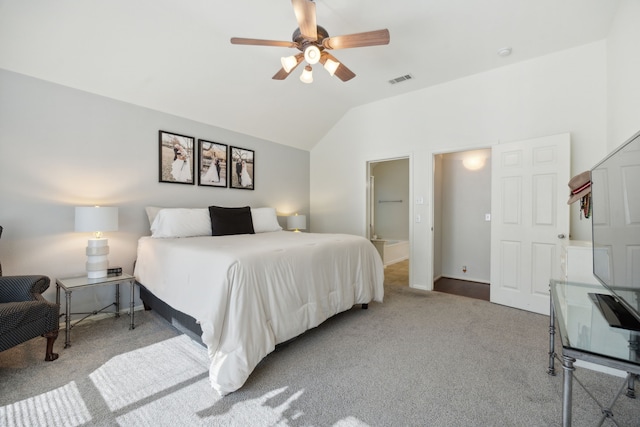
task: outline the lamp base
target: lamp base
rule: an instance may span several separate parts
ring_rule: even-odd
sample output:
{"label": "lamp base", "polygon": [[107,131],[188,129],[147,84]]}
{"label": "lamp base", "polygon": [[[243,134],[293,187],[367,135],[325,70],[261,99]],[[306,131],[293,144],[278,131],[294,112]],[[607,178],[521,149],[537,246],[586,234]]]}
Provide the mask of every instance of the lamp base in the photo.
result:
{"label": "lamp base", "polygon": [[108,276],[107,271],[108,270],[100,270],[98,271],[88,271],[87,274],[87,278],[91,279],[104,278]]}
{"label": "lamp base", "polygon": [[86,249],[87,260],[86,264],[87,276],[89,278],[102,278],[107,277],[109,245],[108,244],[108,239],[104,238],[98,238],[94,239],[89,239],[87,248]]}

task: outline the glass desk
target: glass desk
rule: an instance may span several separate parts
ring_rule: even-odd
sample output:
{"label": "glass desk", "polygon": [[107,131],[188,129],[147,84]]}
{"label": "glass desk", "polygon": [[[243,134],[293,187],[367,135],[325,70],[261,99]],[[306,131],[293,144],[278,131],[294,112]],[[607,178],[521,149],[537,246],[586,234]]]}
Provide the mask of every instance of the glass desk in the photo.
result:
{"label": "glass desk", "polygon": [[549,375],[555,375],[555,327],[557,323],[562,345],[563,391],[563,401],[562,410],[563,426],[571,426],[572,393],[574,362],[580,360],[620,370],[628,373],[624,384],[608,408],[602,408],[601,425],[607,417],[612,417],[611,407],[626,387],[626,396],[634,398],[634,381],[640,373],[640,332],[610,327],[589,296],[589,293],[610,294],[603,286],[551,280],[550,284],[551,308],[549,334]]}
{"label": "glass desk", "polygon": [[[135,328],[134,319],[134,301],[135,277],[127,274],[121,274],[121,275],[90,279],[86,276],[76,277],[70,278],[56,279],[56,303],[60,306],[60,288],[64,290],[66,297],[65,326],[65,348],[70,347],[70,331],[72,327],[86,319],[88,317],[102,312],[111,306],[115,306],[115,311],[113,311],[116,317],[120,317],[120,284],[125,283],[130,283],[130,310],[129,314],[130,318],[130,330]],[[115,301],[101,309],[86,313],[71,313],[71,297],[73,290],[103,285],[115,285]],[[84,317],[71,324],[71,314],[87,314]]]}

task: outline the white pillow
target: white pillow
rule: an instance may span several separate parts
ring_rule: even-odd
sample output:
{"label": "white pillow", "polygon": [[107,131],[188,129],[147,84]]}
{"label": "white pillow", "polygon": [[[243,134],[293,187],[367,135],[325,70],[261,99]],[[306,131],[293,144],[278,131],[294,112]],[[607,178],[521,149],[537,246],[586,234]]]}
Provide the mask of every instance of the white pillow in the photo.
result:
{"label": "white pillow", "polygon": [[152,238],[180,237],[211,236],[212,232],[209,211],[205,208],[165,208],[158,211],[151,225]]}
{"label": "white pillow", "polygon": [[161,207],[151,206],[147,206],[145,209],[146,213],[148,217],[150,227],[152,225],[158,212],[162,209],[164,209]]}
{"label": "white pillow", "polygon": [[276,210],[273,208],[251,208],[251,212],[254,231],[256,233],[258,233],[283,230],[279,224],[277,219]]}

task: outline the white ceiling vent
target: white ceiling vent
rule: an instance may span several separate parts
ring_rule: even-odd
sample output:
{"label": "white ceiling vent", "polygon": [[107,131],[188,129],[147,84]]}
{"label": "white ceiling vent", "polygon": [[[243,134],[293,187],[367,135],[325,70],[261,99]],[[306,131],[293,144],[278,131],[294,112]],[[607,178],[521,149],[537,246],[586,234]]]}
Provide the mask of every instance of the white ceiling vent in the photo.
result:
{"label": "white ceiling vent", "polygon": [[405,75],[389,80],[389,83],[393,85],[394,84],[400,83],[405,81],[413,79],[413,76],[410,74],[406,74],[408,75]]}

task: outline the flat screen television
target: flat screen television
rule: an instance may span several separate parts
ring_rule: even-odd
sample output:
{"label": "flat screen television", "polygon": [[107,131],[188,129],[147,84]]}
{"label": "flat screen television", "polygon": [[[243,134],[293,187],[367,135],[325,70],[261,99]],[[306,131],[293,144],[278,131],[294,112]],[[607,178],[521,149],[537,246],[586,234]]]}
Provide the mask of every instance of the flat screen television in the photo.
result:
{"label": "flat screen television", "polygon": [[640,331],[640,133],[639,131],[591,169],[592,234],[593,244],[593,273],[596,278],[612,295],[594,294],[589,295],[612,327]]}

